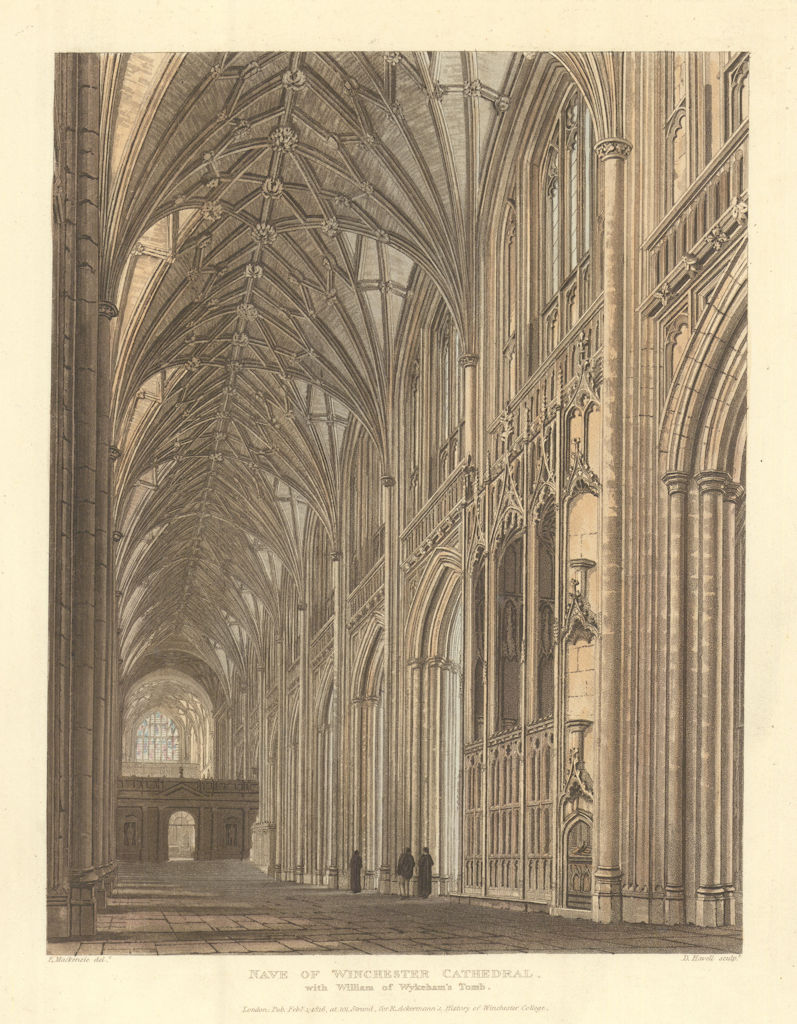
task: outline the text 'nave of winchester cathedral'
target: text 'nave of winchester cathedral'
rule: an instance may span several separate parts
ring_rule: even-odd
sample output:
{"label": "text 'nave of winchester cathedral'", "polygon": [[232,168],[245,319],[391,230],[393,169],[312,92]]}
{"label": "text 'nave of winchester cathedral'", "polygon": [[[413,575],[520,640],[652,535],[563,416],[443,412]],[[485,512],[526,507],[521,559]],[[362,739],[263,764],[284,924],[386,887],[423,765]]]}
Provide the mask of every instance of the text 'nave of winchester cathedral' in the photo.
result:
{"label": "text 'nave of winchester cathedral'", "polygon": [[406,850],[433,863],[409,881],[412,896],[427,879],[432,899],[509,906],[592,921],[723,927],[741,925],[747,309],[748,56],[743,53],[276,52],[260,53],[63,54],[56,57],[48,767],[48,935],[92,937],[126,866],[179,859],[252,861],[267,879],[337,890],[355,883],[376,899],[403,891],[397,863]]}

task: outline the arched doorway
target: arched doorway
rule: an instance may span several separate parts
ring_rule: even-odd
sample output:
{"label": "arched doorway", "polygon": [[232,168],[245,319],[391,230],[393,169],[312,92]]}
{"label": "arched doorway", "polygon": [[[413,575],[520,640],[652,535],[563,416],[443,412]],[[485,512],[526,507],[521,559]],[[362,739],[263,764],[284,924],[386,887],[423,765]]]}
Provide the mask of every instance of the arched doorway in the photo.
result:
{"label": "arched doorway", "polygon": [[196,827],[194,817],[187,811],[177,811],[171,815],[168,828],[168,861],[191,860],[195,859],[196,851]]}
{"label": "arched doorway", "polygon": [[591,881],[592,865],[592,830],[590,822],[580,816],[568,828],[565,841],[566,859],[566,894],[565,905],[570,909],[589,910],[592,902],[592,885]]}

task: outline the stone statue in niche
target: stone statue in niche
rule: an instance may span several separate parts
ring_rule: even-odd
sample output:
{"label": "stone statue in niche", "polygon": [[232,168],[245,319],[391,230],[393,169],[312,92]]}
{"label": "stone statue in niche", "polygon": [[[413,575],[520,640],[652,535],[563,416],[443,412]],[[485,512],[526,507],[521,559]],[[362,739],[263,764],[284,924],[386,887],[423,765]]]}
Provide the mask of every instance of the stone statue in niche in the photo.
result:
{"label": "stone statue in niche", "polygon": [[519,656],[517,617],[517,609],[514,602],[508,601],[505,606],[504,611],[504,627],[503,631],[504,647],[503,653],[505,658],[512,661],[518,660]]}

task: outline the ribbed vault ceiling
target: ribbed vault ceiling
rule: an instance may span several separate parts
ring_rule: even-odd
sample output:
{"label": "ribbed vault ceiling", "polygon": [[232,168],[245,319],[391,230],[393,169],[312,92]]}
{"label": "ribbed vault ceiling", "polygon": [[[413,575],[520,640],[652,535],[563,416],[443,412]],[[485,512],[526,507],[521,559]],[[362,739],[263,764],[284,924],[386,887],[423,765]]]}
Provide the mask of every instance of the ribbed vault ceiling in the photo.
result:
{"label": "ribbed vault ceiling", "polygon": [[286,574],[301,588],[302,548],[308,516],[316,516],[338,547],[342,442],[356,421],[367,433],[390,468],[390,409],[408,296],[421,278],[433,281],[460,324],[470,316],[477,215],[491,143],[535,63],[515,53],[235,54],[115,56],[106,60],[106,293],[120,304],[114,380],[114,437],[118,448],[116,510],[122,654],[128,680],[155,665],[198,657],[223,681],[247,671],[247,652],[276,608]]}

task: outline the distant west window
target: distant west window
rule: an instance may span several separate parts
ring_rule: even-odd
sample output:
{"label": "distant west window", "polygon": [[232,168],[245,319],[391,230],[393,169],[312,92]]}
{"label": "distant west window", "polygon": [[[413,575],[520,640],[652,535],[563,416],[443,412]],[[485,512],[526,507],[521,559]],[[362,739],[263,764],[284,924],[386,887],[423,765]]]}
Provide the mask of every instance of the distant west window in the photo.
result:
{"label": "distant west window", "polygon": [[169,718],[156,710],[138,725],[136,736],[136,760],[153,762],[174,761],[179,760],[179,733],[176,724]]}

